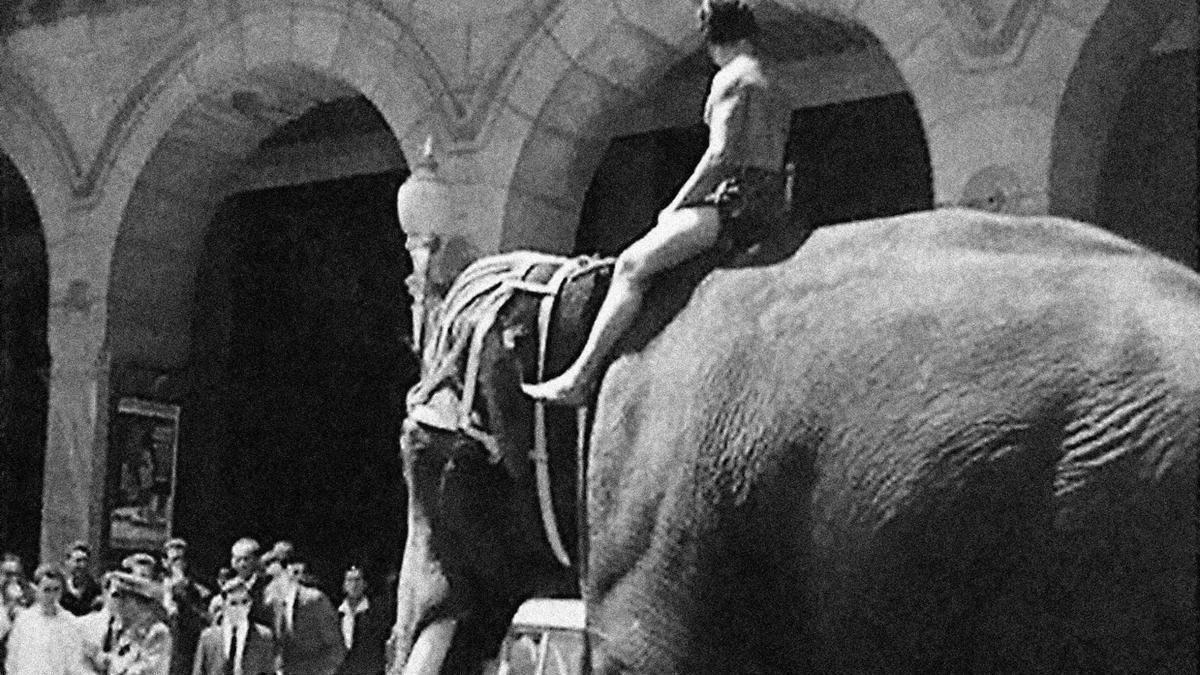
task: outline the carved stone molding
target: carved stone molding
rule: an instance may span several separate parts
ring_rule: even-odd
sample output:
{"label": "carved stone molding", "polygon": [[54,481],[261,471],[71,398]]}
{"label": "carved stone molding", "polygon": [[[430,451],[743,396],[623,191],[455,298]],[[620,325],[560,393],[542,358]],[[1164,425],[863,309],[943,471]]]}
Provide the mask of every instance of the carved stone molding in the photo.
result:
{"label": "carved stone molding", "polygon": [[938,0],[949,20],[955,53],[965,70],[987,70],[1011,66],[1019,62],[1032,35],[1037,29],[1045,10],[1046,0]]}

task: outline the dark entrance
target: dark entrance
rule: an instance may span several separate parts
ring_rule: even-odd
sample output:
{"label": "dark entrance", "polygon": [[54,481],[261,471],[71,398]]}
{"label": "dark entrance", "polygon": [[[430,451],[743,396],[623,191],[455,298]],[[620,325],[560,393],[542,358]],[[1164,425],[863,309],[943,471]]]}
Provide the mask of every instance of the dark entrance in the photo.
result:
{"label": "dark entrance", "polygon": [[[218,211],[207,246],[217,271],[198,285],[209,293],[197,299],[196,350],[210,362],[208,379],[199,383],[193,417],[186,410],[179,470],[195,479],[180,486],[179,527],[203,533],[208,543],[202,563],[210,569],[227,563],[229,545],[240,536],[254,536],[267,548],[274,540],[291,539],[311,556],[310,566],[326,586],[336,585],[341,570],[350,563],[365,564],[375,580],[398,566],[404,539],[404,483],[398,456],[398,429],[403,416],[403,395],[417,378],[417,365],[407,348],[411,302],[403,281],[412,269],[394,207],[395,193],[407,172],[398,171],[329,182],[243,193],[229,198]],[[223,303],[229,309],[206,316],[206,310]]]}
{"label": "dark entrance", "polygon": [[1149,58],[1141,66],[1123,102],[1100,168],[1096,223],[1110,230],[1196,269],[1200,269],[1200,237],[1197,233],[1197,50],[1182,50]]}
{"label": "dark entrance", "polygon": [[47,339],[48,267],[44,236],[34,200],[22,177],[8,158],[0,154],[0,550],[16,553],[29,565],[38,558],[44,471],[50,361]]}
{"label": "dark entrance", "polygon": [[[933,207],[932,173],[927,145],[915,103],[907,92],[797,110],[793,115],[787,160],[796,164],[795,207],[803,221],[818,225],[899,214]],[[658,211],[668,203],[696,165],[707,144],[707,128],[700,124],[691,127],[667,129],[618,138],[611,142],[585,197],[575,248],[577,252],[615,254],[651,227]]]}
{"label": "dark entrance", "polygon": [[932,171],[923,129],[915,103],[908,93],[898,93],[798,110],[793,113],[792,130],[788,153],[789,160],[796,163],[795,205],[804,221],[817,225],[889,216],[933,207]]}

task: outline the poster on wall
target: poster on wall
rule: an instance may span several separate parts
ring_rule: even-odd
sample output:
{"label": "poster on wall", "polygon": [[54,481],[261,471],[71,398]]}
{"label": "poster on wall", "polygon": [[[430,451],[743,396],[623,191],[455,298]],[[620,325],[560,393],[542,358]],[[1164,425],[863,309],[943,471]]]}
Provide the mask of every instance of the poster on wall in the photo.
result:
{"label": "poster on wall", "polygon": [[172,531],[180,407],[133,398],[121,398],[112,427],[110,457],[117,463],[115,490],[109,501],[109,544],[112,549],[157,549],[170,538]]}

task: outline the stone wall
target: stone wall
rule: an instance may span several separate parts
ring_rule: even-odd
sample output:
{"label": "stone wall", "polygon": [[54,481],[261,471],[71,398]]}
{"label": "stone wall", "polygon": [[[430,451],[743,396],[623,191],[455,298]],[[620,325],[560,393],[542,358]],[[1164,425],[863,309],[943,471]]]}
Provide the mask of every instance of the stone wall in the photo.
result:
{"label": "stone wall", "polygon": [[[254,160],[260,142],[289,120],[325,101],[362,95],[379,111],[405,157],[416,157],[427,136],[436,139],[439,179],[449,197],[437,218],[403,224],[411,234],[437,234],[443,243],[433,271],[445,277],[479,254],[518,246],[570,252],[588,186],[612,137],[672,127],[697,112],[705,75],[694,28],[694,4],[686,0],[500,0],[164,0],[113,4],[102,11],[64,11],[4,35],[0,61],[0,146],[22,173],[38,205],[49,251],[51,307],[48,332],[54,366],[49,419],[44,548],[55,551],[75,536],[95,537],[100,500],[93,475],[104,466],[108,371],[132,363],[168,371],[187,367],[193,347],[190,316],[204,234],[222,197],[248,181],[286,182],[314,171],[298,151]],[[1195,49],[1195,5],[1189,0],[762,0],[757,5],[792,62],[791,87],[822,105],[886,90],[911,94],[929,150],[934,198],[939,203],[970,203],[1013,212],[1093,215],[1109,138],[1144,58],[1164,39]],[[365,156],[361,146],[347,140],[344,153]]]}

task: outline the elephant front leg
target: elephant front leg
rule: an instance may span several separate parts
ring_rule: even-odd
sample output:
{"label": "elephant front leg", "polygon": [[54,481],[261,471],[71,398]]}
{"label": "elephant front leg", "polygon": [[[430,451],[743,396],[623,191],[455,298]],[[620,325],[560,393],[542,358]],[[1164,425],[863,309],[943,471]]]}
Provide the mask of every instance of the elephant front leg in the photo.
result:
{"label": "elephant front leg", "polygon": [[643,591],[651,586],[628,579],[603,597],[589,601],[588,616],[589,645],[591,652],[592,671],[595,675],[625,673],[700,673],[716,671],[705,666],[705,651],[688,629],[693,623],[687,608],[670,598],[648,594]]}

